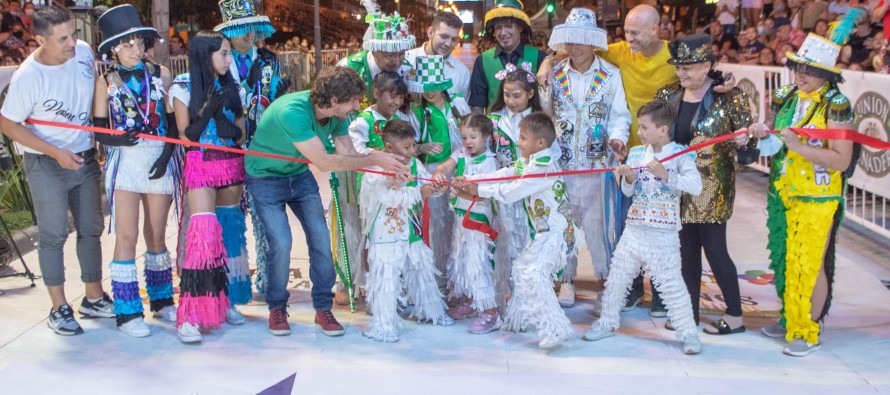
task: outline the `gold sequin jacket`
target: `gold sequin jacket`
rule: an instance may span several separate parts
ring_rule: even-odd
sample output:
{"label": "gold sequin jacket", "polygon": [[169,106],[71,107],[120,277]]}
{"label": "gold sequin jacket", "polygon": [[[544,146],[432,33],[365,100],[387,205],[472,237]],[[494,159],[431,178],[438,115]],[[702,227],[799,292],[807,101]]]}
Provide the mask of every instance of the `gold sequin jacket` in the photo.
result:
{"label": "gold sequin jacket", "polygon": [[[736,146],[732,139],[704,148],[697,152],[696,164],[702,179],[702,192],[695,197],[685,192],[681,198],[681,223],[726,223],[732,215],[735,192],[735,178]],[[748,96],[738,88],[733,88],[729,93],[717,93],[710,88],[700,103],[691,127],[692,138],[690,142],[690,146],[748,127],[752,122]],[[677,111],[685,91],[678,82],[659,89],[654,98],[669,101]],[[756,146],[756,139],[752,139],[749,144],[752,149]]]}

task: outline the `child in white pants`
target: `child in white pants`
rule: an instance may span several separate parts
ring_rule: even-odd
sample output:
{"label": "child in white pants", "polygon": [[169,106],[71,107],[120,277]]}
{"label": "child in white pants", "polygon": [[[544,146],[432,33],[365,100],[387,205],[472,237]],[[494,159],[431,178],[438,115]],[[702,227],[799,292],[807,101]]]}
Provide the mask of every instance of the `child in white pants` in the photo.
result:
{"label": "child in white pants", "polygon": [[612,336],[620,321],[619,313],[632,282],[642,268],[649,270],[655,286],[668,310],[668,315],[686,354],[699,354],[701,347],[698,332],[693,318],[690,298],[681,274],[679,231],[681,227],[679,208],[682,192],[698,195],[703,187],[695,162],[695,155],[691,153],[668,160],[664,159],[686,148],[673,142],[672,127],[675,121],[674,111],[666,101],[652,101],[638,111],[639,135],[644,145],[635,147],[629,151],[627,164],[619,166],[618,173],[625,178],[621,183],[623,194],[635,197],[628,213],[625,229],[616,249],[606,284],[601,316],[584,335],[583,339],[593,341]]}

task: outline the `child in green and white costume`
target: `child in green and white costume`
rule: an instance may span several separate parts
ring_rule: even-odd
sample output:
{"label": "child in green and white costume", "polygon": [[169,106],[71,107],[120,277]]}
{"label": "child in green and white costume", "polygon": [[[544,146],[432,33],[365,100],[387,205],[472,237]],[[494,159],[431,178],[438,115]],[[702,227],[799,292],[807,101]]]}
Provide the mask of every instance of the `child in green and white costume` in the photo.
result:
{"label": "child in green and white costume", "polygon": [[[381,132],[389,120],[407,118],[399,110],[402,106],[408,90],[406,82],[396,73],[383,71],[375,76],[371,89],[375,104],[362,111],[349,127],[349,135],[357,152],[364,155],[375,151],[384,151]],[[363,291],[366,283],[367,235],[362,234],[358,203],[358,197],[362,174],[355,172],[343,172],[341,180],[341,200],[346,203],[341,205],[341,213],[344,224],[347,248],[350,259],[352,279],[356,296]]]}
{"label": "child in green and white costume", "polygon": [[[412,66],[404,61],[404,52],[414,47],[416,43],[415,37],[409,33],[406,20],[395,13],[391,15],[384,14],[374,0],[363,0],[362,4],[368,12],[365,19],[369,25],[363,38],[363,50],[341,60],[337,65],[354,69],[366,84],[367,92],[360,106],[364,111],[377,101],[373,89],[377,77],[384,73],[393,73],[400,77],[409,73]],[[334,173],[339,183],[337,190],[340,197],[341,217],[344,223],[344,233],[352,281],[356,295],[362,285],[365,259],[365,249],[358,244],[362,238],[357,213],[357,187],[359,183],[357,173],[353,171]],[[341,256],[343,250],[337,227],[331,226],[332,238],[335,243],[335,261],[340,267],[341,272],[346,276],[345,257]],[[341,306],[349,304],[349,297],[341,278],[334,302]],[[369,152],[367,130],[361,134],[365,139],[356,140],[356,134],[350,133],[359,154]],[[379,125],[380,130],[384,125]]]}
{"label": "child in green and white costume", "polygon": [[[447,90],[452,87],[452,81],[445,79],[444,58],[438,55],[431,56],[417,56],[413,72],[414,80],[408,83],[410,92],[420,94],[420,100],[412,106],[408,116],[408,122],[415,128],[418,145],[418,156],[430,174],[434,173],[437,167],[449,159],[453,152],[460,150],[462,146],[459,130],[461,116],[469,113],[469,107],[460,95],[448,95]],[[436,268],[443,273],[447,272],[447,265],[452,239],[453,216],[450,212],[448,194],[429,197],[428,205],[430,214],[429,232],[430,248],[433,250]],[[444,290],[446,282],[442,280],[438,284]]]}

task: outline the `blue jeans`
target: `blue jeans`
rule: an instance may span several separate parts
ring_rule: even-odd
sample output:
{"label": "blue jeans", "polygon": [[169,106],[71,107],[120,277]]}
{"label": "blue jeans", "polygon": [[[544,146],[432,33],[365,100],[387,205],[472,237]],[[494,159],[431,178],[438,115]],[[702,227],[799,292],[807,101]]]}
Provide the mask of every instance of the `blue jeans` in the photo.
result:
{"label": "blue jeans", "polygon": [[332,255],[330,235],[317,183],[311,171],[306,171],[296,175],[283,177],[247,177],[246,185],[254,199],[256,212],[265,230],[269,245],[267,272],[266,300],[270,309],[282,308],[286,306],[289,298],[287,287],[290,265],[290,254],[293,240],[285,208],[289,207],[301,223],[309,249],[310,276],[313,308],[317,311],[331,310],[334,295],[332,291],[336,278]]}

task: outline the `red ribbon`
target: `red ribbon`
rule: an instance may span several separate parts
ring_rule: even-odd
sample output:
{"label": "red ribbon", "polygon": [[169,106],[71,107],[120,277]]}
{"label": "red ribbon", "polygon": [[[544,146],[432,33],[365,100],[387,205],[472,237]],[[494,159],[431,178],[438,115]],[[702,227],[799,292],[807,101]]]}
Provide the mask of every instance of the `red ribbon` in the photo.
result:
{"label": "red ribbon", "polygon": [[491,240],[493,241],[497,239],[499,233],[494,229],[487,224],[480,221],[475,221],[470,218],[471,211],[477,200],[477,196],[473,196],[473,198],[469,207],[466,211],[462,222],[462,226],[467,229],[472,230],[478,231],[488,235]]}
{"label": "red ribbon", "polygon": [[818,129],[790,128],[793,132],[804,137],[810,138],[834,140],[848,140],[876,150],[890,150],[890,142],[880,140],[876,138],[848,129]]}
{"label": "red ribbon", "polygon": [[[152,140],[181,145],[188,147],[193,147],[209,149],[245,155],[249,155],[297,163],[312,164],[309,160],[261,152],[244,150],[239,148],[229,147],[203,143],[148,134],[140,133],[136,137],[149,140]],[[26,122],[36,125],[83,130],[84,131],[114,135],[121,135],[125,133],[124,131],[88,126],[75,125],[29,119]],[[394,176],[394,173],[380,171],[368,169],[357,169],[357,171],[377,174],[389,176]]]}
{"label": "red ribbon", "polygon": [[421,220],[421,227],[422,237],[425,244],[430,247],[429,233],[431,212],[430,211],[428,203],[429,199],[428,197],[424,199],[422,215]]}
{"label": "red ribbon", "polygon": [[[792,131],[804,137],[811,138],[834,140],[848,140],[878,150],[890,150],[890,143],[847,129],[813,129],[791,128]],[[308,160],[230,147],[226,147],[140,133],[136,136],[140,138],[165,142],[182,145],[189,147],[196,147],[240,154],[256,156],[292,162],[311,164]],[[527,174],[525,175],[468,180],[464,182],[479,183],[508,181],[526,178],[537,178],[611,172],[617,168],[601,168],[597,169],[574,170],[546,173]],[[748,129],[742,129],[735,132],[717,137],[688,147],[659,161],[664,162],[675,158],[733,138],[740,134],[747,133]],[[123,131],[102,128],[28,119],[26,122],[36,125],[73,129],[105,134],[118,135],[124,134]],[[395,173],[361,168],[355,171],[395,177]],[[433,179],[417,178],[419,180],[430,182],[437,182]],[[769,132],[775,134],[780,132],[774,130]]]}

